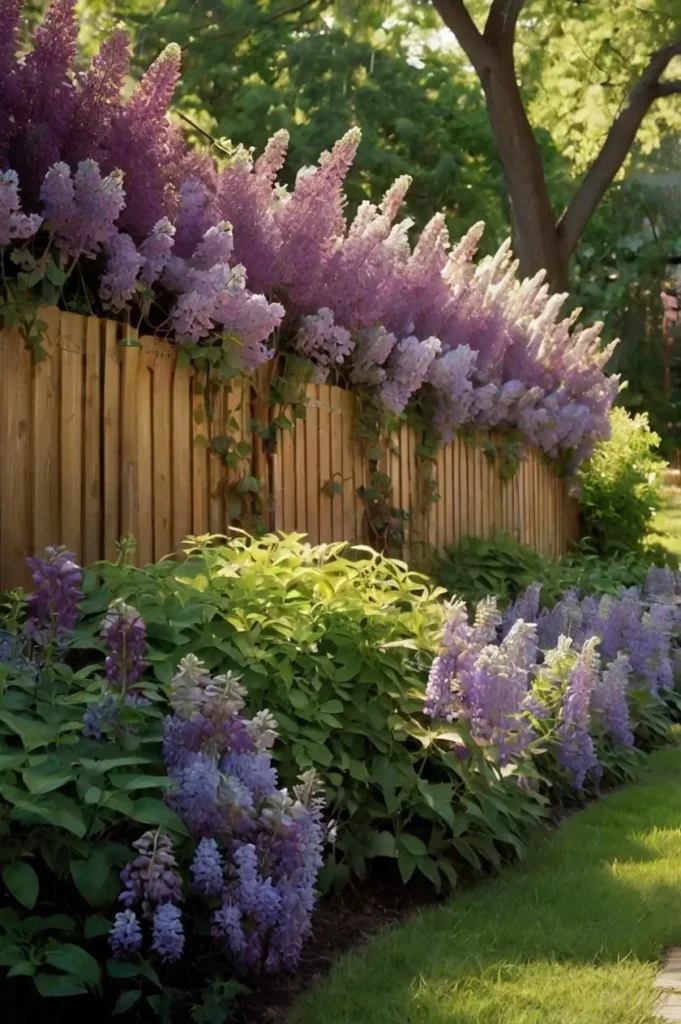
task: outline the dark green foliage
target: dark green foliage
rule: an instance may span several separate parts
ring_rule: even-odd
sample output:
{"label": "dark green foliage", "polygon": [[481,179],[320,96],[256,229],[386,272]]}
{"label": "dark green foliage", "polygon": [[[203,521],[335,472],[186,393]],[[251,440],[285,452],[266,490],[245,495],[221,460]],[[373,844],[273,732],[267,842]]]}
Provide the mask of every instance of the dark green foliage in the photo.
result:
{"label": "dark green foliage", "polygon": [[495,595],[502,606],[508,604],[532,583],[546,577],[550,564],[531,548],[517,541],[508,534],[500,532],[491,540],[468,536],[463,539],[458,547],[447,548],[444,554],[436,554],[433,565],[433,576],[452,596],[457,595],[471,605],[489,594]]}
{"label": "dark green foliage", "polygon": [[[118,742],[98,743],[81,736],[83,709],[99,687],[95,680],[99,665],[93,663],[76,670],[61,661],[38,672],[0,669],[0,869],[6,893],[0,913],[0,964],[17,983],[3,983],[7,996],[7,1020],[18,1019],[20,1001],[30,1006],[35,995],[59,998],[78,995],[116,1000],[119,973],[104,969],[107,934],[120,885],[117,872],[130,858],[129,842],[143,831],[145,825],[162,826],[181,840],[187,833],[182,821],[163,801],[164,776],[160,754],[160,693],[153,688],[143,687],[154,702],[150,708],[128,710],[129,723],[142,734],[121,733]],[[152,967],[144,963],[133,969],[140,976],[139,995],[143,995],[142,974],[147,980],[147,995],[159,990],[161,983]]]}
{"label": "dark green foliage", "polygon": [[600,554],[593,541],[587,537],[573,552],[554,562],[544,558],[532,548],[517,541],[508,534],[500,533],[490,540],[473,537],[464,538],[459,546],[448,548],[444,554],[435,556],[431,570],[434,578],[452,596],[457,596],[472,605],[487,594],[494,594],[502,606],[511,602],[534,581],[542,583],[542,605],[551,606],[566,590],[575,589],[584,594],[616,594],[621,587],[642,586],[650,564],[676,564],[674,557],[656,547],[649,547],[644,551],[617,551],[606,557]]}

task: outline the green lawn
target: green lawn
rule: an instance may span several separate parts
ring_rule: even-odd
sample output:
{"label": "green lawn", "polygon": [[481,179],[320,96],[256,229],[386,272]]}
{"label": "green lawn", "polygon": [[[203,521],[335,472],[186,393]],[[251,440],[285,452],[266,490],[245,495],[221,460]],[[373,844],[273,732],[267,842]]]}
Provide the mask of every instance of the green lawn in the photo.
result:
{"label": "green lawn", "polygon": [[674,502],[668,501],[656,515],[653,522],[653,528],[655,532],[653,539],[661,543],[674,554],[681,557],[681,505],[677,498]]}
{"label": "green lawn", "polygon": [[329,977],[310,992],[290,1018],[291,1024],[474,1024],[654,1024],[652,982],[665,947],[681,943],[681,750],[669,748],[650,757],[641,782],[630,785],[571,818],[539,848],[524,866],[507,869],[499,879],[480,884],[447,904],[383,934],[338,963]]}

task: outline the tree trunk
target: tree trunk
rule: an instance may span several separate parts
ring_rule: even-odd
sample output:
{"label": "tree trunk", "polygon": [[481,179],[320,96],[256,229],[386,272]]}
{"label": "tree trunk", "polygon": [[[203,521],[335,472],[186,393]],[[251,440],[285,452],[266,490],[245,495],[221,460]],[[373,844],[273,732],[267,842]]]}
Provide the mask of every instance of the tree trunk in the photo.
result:
{"label": "tree trunk", "polygon": [[488,114],[495,137],[510,200],[514,251],[519,260],[523,274],[531,276],[541,269],[545,269],[551,289],[557,291],[565,289],[567,277],[567,262],[561,254],[556,226],[556,217],[551,205],[539,152],[533,132],[525,111],[515,75],[512,56],[497,54],[497,59],[481,71],[481,82],[486,98]]}

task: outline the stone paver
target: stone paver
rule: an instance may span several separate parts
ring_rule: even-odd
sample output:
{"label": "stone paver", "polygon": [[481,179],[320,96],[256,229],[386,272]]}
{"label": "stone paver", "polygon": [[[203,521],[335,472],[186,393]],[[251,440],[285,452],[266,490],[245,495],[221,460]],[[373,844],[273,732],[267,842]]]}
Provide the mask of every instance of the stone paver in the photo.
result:
{"label": "stone paver", "polygon": [[663,1020],[673,1022],[681,1022],[681,993],[669,993],[662,996],[658,1002],[655,1011],[655,1015]]}
{"label": "stone paver", "polygon": [[681,1022],[681,947],[671,950],[664,965],[653,984],[654,989],[663,990],[655,1009],[655,1015],[663,1021],[676,1022]]}

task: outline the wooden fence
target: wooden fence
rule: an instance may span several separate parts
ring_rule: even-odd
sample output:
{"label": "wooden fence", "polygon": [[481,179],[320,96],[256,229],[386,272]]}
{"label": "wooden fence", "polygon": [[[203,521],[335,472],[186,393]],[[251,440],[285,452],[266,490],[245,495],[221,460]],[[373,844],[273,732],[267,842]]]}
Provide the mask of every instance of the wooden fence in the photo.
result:
{"label": "wooden fence", "polygon": [[[115,557],[115,542],[128,532],[137,539],[137,560],[142,564],[175,551],[186,534],[224,533],[232,523],[233,485],[245,469],[230,470],[206,444],[207,424],[200,422],[204,398],[191,370],[176,366],[176,349],[154,339],[142,339],[139,348],[120,344],[131,332],[117,323],[47,310],[40,315],[48,322],[47,359],[35,364],[15,330],[0,330],[0,590],[28,581],[23,559],[50,544],[63,543],[85,561]],[[420,474],[415,435],[405,427],[381,467],[392,479],[392,504],[412,512],[405,529],[406,553],[454,543],[467,534],[487,536],[504,529],[548,556],[560,556],[577,534],[577,505],[567,494],[566,485],[533,451],[526,452],[517,475],[505,484],[478,444],[472,447],[457,441],[440,451],[436,460],[440,501],[421,513],[415,487]],[[294,432],[283,432],[273,455],[256,443],[247,471],[264,481],[266,495],[265,516],[269,528],[308,533],[312,541],[370,540],[364,502],[356,491],[369,483],[370,470],[356,439],[354,395],[334,387],[309,386],[306,421],[298,421]],[[211,436],[229,435],[251,442],[250,421],[265,406],[255,387],[240,381],[231,393],[217,397]],[[332,480],[342,485],[335,495],[323,485]]]}

